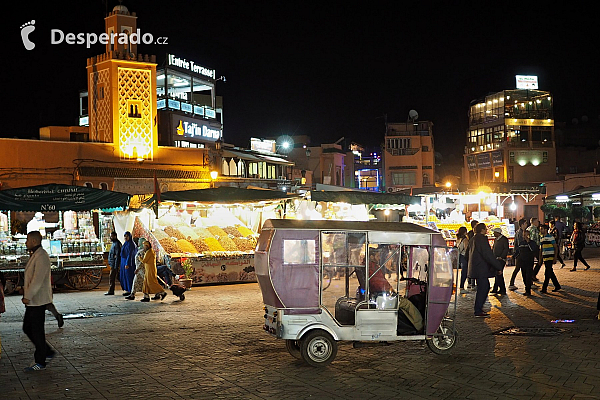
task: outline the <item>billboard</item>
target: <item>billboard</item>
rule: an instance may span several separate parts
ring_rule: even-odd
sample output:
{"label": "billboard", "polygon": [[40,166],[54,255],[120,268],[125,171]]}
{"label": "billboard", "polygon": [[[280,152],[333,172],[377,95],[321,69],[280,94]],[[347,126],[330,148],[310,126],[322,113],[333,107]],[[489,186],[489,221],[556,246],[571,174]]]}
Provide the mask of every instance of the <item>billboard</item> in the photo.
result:
{"label": "billboard", "polygon": [[538,89],[538,77],[536,76],[524,75],[516,75],[516,88],[519,89]]}

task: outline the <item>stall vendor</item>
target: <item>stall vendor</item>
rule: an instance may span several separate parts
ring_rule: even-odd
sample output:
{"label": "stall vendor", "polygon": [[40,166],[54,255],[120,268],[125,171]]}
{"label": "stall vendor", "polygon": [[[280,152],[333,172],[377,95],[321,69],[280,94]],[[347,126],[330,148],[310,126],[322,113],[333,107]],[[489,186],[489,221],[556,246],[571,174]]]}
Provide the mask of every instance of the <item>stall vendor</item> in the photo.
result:
{"label": "stall vendor", "polygon": [[27,233],[34,231],[39,231],[43,238],[46,236],[46,228],[55,227],[58,225],[55,223],[46,223],[43,218],[44,214],[40,212],[36,212],[33,219],[27,223]]}

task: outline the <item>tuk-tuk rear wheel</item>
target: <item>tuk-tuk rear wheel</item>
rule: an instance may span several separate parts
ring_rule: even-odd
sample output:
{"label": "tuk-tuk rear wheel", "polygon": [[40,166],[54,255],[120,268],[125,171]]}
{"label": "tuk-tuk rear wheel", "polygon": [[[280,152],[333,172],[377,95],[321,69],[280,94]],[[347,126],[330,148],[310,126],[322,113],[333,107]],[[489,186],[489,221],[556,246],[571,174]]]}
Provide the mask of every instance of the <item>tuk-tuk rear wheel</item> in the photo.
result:
{"label": "tuk-tuk rear wheel", "polygon": [[297,340],[286,340],[286,348],[291,355],[295,358],[300,360],[302,359],[300,346]]}
{"label": "tuk-tuk rear wheel", "polygon": [[329,333],[321,329],[317,329],[307,333],[300,341],[300,347],[302,359],[310,365],[316,367],[322,367],[331,363],[334,359],[337,353],[337,343]]}
{"label": "tuk-tuk rear wheel", "polygon": [[442,355],[451,353],[453,348],[458,342],[458,332],[456,331],[453,332],[451,328],[445,326],[443,321],[435,335],[439,335],[435,336],[426,340],[427,344],[431,351],[437,354]]}

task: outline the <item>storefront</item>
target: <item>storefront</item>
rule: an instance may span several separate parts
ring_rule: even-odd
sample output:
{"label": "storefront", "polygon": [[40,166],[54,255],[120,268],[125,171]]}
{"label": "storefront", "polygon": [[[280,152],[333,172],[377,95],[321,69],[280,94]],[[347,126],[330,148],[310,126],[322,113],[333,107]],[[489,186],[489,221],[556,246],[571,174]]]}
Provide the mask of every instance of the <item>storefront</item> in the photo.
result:
{"label": "storefront", "polygon": [[92,289],[100,283],[102,271],[105,267],[104,254],[110,244],[110,233],[113,229],[111,212],[127,209],[130,196],[127,194],[85,187],[56,184],[35,186],[0,191],[0,250],[0,267],[10,283],[6,285],[11,291],[23,284],[23,272],[29,257],[25,246],[26,234],[30,231],[39,231],[42,235],[42,246],[50,255],[53,284],[63,284],[76,289]]}
{"label": "storefront", "polygon": [[171,54],[167,54],[165,68],[157,70],[157,102],[159,133],[159,144],[163,146],[188,147],[209,147],[212,143],[222,139],[222,104],[217,103],[221,100],[215,96],[216,82],[222,78],[217,79],[215,70],[203,66],[193,61]]}
{"label": "storefront", "polygon": [[254,251],[259,233],[264,221],[271,218],[284,218],[288,204],[293,197],[277,190],[245,189],[227,187],[161,193],[158,208],[158,218],[144,218],[145,214],[152,211],[135,215],[132,232],[134,236],[147,238],[158,251],[159,261],[164,261],[167,255],[172,269],[177,274],[186,274],[182,264],[189,263],[192,270],[188,273],[194,284],[241,282],[255,281],[254,264]]}

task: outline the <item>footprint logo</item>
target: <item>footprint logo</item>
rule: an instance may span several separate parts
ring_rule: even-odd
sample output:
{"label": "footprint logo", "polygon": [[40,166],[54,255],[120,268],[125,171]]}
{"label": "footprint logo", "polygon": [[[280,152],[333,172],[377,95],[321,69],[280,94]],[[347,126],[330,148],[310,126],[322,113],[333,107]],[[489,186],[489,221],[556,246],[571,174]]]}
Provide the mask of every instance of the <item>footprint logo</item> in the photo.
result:
{"label": "footprint logo", "polygon": [[31,20],[31,21],[24,24],[20,27],[22,39],[24,46],[27,50],[33,50],[35,46],[35,44],[30,40],[29,39],[29,34],[33,32],[35,29],[35,20]]}

